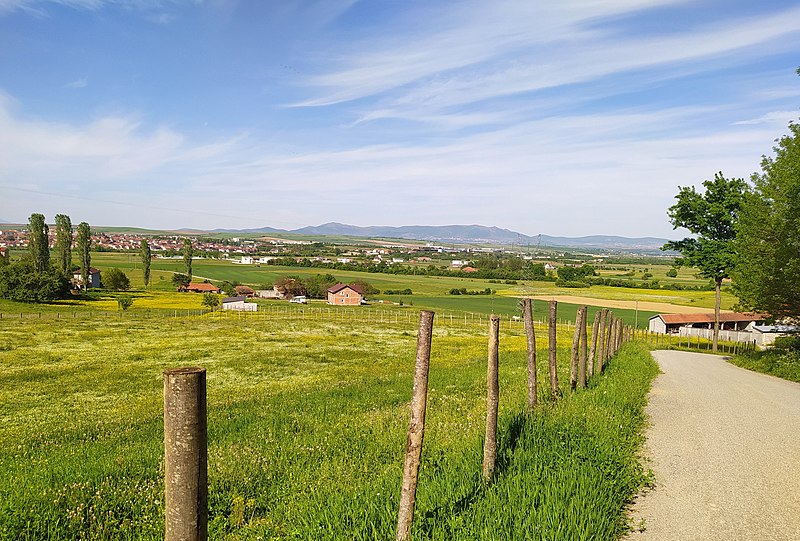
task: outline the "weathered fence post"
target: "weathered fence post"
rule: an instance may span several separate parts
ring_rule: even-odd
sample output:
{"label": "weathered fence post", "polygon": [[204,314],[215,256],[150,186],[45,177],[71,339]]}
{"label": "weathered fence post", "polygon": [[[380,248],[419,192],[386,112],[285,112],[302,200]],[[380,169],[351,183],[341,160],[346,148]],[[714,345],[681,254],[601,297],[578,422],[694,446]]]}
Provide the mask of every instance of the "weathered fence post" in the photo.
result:
{"label": "weathered fence post", "polygon": [[579,366],[578,373],[578,387],[582,388],[586,388],[587,360],[587,343],[588,339],[587,332],[588,306],[585,305],[580,308],[581,315],[580,338]]}
{"label": "weathered fence post", "polygon": [[206,413],[206,369],[197,367],[185,367],[164,371],[164,437],[165,459],[165,541],[186,541],[207,540],[208,501],[207,496],[207,436]]}
{"label": "weathered fence post", "polygon": [[486,432],[484,444],[483,475],[484,481],[489,482],[492,478],[495,466],[497,424],[499,393],[498,374],[499,338],[500,316],[496,314],[492,314],[490,319],[488,349],[487,376],[487,409]]}
{"label": "weathered fence post", "polygon": [[549,333],[548,337],[549,355],[549,366],[551,393],[554,399],[558,397],[559,392],[558,387],[558,383],[556,361],[557,320],[556,322],[557,306],[557,301],[551,300],[549,303]]}
{"label": "weathered fence post", "polygon": [[532,411],[535,407],[537,403],[537,383],[536,360],[536,344],[534,326],[532,312],[532,302],[530,298],[523,299],[523,314],[527,343],[527,359],[528,393],[528,410]]}
{"label": "weathered fence post", "polygon": [[421,311],[420,316],[411,409],[411,417],[408,431],[402,485],[399,505],[396,541],[409,541],[414,511],[416,493],[423,441],[427,396],[428,378],[434,311]]}
{"label": "weathered fence post", "polygon": [[597,354],[598,334],[600,324],[601,310],[596,310],[592,330],[592,342],[587,361],[587,378],[591,377],[594,372],[595,358]]}
{"label": "weathered fence post", "polygon": [[595,358],[595,362],[594,373],[599,375],[602,371],[606,355],[606,341],[607,321],[609,313],[608,309],[604,308],[601,311],[601,317],[599,327],[599,340],[597,354]]}
{"label": "weathered fence post", "polygon": [[571,352],[570,371],[570,389],[574,391],[577,387],[579,366],[579,354],[581,334],[581,328],[582,324],[581,319],[583,315],[583,308],[580,308],[576,314],[576,318]]}

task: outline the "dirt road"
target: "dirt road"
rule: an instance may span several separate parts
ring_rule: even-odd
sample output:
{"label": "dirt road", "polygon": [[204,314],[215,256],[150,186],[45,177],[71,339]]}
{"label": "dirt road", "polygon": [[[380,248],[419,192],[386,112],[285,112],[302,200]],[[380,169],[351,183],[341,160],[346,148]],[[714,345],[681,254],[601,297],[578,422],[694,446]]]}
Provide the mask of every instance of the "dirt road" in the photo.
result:
{"label": "dirt road", "polygon": [[571,295],[536,295],[535,299],[544,301],[555,300],[559,302],[574,304],[584,304],[612,308],[649,311],[660,313],[682,313],[687,314],[710,313],[714,312],[713,308],[708,308],[671,304],[666,302],[646,301],[636,301],[604,299]]}
{"label": "dirt road", "polygon": [[644,531],[631,534],[628,539],[632,541],[748,540],[755,541],[800,541],[800,385],[732,366],[716,355],[657,350],[654,355],[663,372],[654,383],[648,408],[652,424],[648,433],[647,451],[656,480],[656,488],[638,499],[633,510],[634,527],[643,521]]}

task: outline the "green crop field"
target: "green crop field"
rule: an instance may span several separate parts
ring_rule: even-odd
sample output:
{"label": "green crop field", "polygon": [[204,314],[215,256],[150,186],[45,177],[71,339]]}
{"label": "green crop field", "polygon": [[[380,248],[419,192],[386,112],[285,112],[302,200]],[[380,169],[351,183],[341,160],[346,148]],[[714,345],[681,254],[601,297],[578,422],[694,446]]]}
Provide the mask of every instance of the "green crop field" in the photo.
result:
{"label": "green crop field", "polygon": [[[305,317],[280,318],[276,309],[249,317],[104,317],[1,319],[0,333],[0,539],[158,539],[163,537],[163,478],[162,371],[170,366],[200,365],[208,369],[210,537],[217,539],[389,539],[395,526],[415,352],[415,325],[412,317],[366,322]],[[563,396],[556,404],[547,398],[546,338],[539,334],[539,390],[544,402],[532,416],[523,414],[525,395],[525,339],[519,326],[502,329],[500,359],[501,397],[497,478],[487,486],[480,478],[485,411],[486,340],[483,326],[450,324],[446,318],[436,321],[433,343],[427,425],[414,530],[414,539],[461,540],[494,539],[617,539],[626,529],[625,504],[647,478],[639,463],[647,389],[657,370],[645,347],[627,344],[602,375],[591,380],[588,390],[568,391],[568,331],[559,334],[559,374]]]}

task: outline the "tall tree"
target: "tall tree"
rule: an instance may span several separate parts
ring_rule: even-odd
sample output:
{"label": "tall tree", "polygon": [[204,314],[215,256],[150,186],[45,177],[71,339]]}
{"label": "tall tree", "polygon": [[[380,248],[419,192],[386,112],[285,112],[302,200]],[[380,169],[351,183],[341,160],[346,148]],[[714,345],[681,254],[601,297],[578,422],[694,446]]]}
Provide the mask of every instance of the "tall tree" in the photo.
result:
{"label": "tall tree", "polygon": [[688,229],[694,236],[666,243],[661,249],[680,251],[683,257],[678,263],[699,268],[701,275],[714,281],[716,295],[713,340],[713,351],[717,351],[719,330],[720,296],[722,280],[729,277],[736,261],[734,243],[736,236],[736,225],[744,196],[748,190],[748,186],[744,179],[726,179],[720,171],[714,178],[703,182],[705,193],[700,193],[693,187],[679,187],[676,204],[669,208],[668,213],[671,223],[675,229],[682,227]]}
{"label": "tall tree", "polygon": [[190,239],[186,238],[183,242],[183,258],[187,275],[191,282],[192,272],[192,265],[193,249],[192,244]]}
{"label": "tall tree", "polygon": [[761,164],[762,174],[755,173],[751,178],[755,188],[745,198],[739,223],[736,245],[738,254],[737,265],[734,274],[734,287],[743,307],[767,312],[777,319],[798,319],[800,307],[800,124],[793,123],[789,125],[790,134],[782,137],[774,148],[775,157],[764,157]]}
{"label": "tall tree", "polygon": [[141,239],[141,245],[140,252],[142,261],[143,277],[145,287],[147,287],[149,283],[150,279],[150,271],[152,255],[151,254],[151,250],[148,243],[145,239]]}
{"label": "tall tree", "polygon": [[41,272],[47,269],[50,265],[49,256],[49,239],[48,237],[49,229],[42,214],[34,213],[29,217],[28,236],[28,245],[31,258],[33,262],[35,271]]}
{"label": "tall tree", "polygon": [[88,288],[90,273],[90,264],[91,260],[90,256],[91,242],[91,232],[89,224],[85,222],[81,222],[77,227],[76,246],[79,252],[81,265],[81,276],[84,289]]}
{"label": "tall tree", "polygon": [[69,216],[62,214],[55,215],[56,233],[56,247],[58,255],[58,260],[59,268],[64,274],[68,274],[71,269],[72,263],[72,257],[71,253],[73,238],[71,221]]}

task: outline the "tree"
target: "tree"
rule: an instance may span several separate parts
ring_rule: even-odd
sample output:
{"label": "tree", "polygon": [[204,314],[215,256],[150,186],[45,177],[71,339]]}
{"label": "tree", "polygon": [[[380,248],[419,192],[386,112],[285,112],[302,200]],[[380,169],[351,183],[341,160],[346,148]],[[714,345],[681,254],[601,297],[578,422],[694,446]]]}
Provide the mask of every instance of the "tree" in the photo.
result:
{"label": "tree", "polygon": [[184,274],[179,273],[175,273],[172,278],[172,282],[176,287],[177,289],[182,290],[189,286],[190,282],[190,277]]}
{"label": "tree", "polygon": [[59,268],[65,275],[69,273],[72,267],[72,257],[71,253],[73,238],[71,221],[69,216],[62,214],[55,215],[56,233],[56,247],[58,255],[58,262]]}
{"label": "tree", "polygon": [[117,298],[118,306],[121,311],[125,311],[133,305],[134,299],[129,295],[118,295]]}
{"label": "tree", "polygon": [[85,290],[89,284],[90,272],[90,267],[91,259],[90,255],[91,243],[91,231],[88,223],[82,222],[77,226],[76,245],[79,252],[82,282]]}
{"label": "tree", "polygon": [[183,258],[186,270],[186,274],[189,278],[190,283],[191,282],[192,272],[192,265],[193,249],[191,241],[189,238],[183,240]]}
{"label": "tree", "polygon": [[112,268],[107,271],[104,271],[102,281],[106,288],[118,291],[130,289],[130,281],[126,274],[118,268]]}
{"label": "tree", "polygon": [[66,297],[69,291],[69,280],[57,269],[50,267],[42,271],[36,271],[32,258],[24,258],[6,266],[0,267],[0,298],[21,302],[46,302]]}
{"label": "tree", "polygon": [[0,256],[0,267],[10,265],[10,248],[6,247],[3,253],[1,258]]}
{"label": "tree", "polygon": [[215,308],[220,305],[220,300],[219,296],[210,292],[206,292],[208,293],[204,293],[202,301],[202,306],[209,308],[213,312]]}
{"label": "tree", "polygon": [[370,283],[362,279],[354,281],[352,285],[354,285],[360,288],[364,296],[365,297],[373,295],[379,295],[381,291],[370,284]]}
{"label": "tree", "polygon": [[150,247],[146,240],[142,238],[141,243],[140,254],[141,254],[143,274],[144,286],[147,287],[149,283],[150,279],[150,269],[152,256]]}
{"label": "tree", "polygon": [[765,312],[777,319],[797,319],[800,305],[800,124],[792,123],[788,126],[791,133],[780,138],[774,148],[775,157],[763,157],[761,164],[762,173],[754,173],[751,179],[755,187],[745,198],[738,226],[736,245],[738,255],[734,278],[734,288],[742,307]]}
{"label": "tree", "polygon": [[714,280],[716,296],[713,341],[713,352],[717,351],[719,330],[720,296],[722,280],[729,277],[736,261],[734,243],[736,236],[736,226],[744,196],[748,190],[748,186],[744,179],[726,179],[720,171],[714,178],[703,182],[705,193],[701,194],[693,187],[679,187],[679,192],[676,196],[677,202],[668,211],[670,222],[675,229],[682,227],[687,229],[696,236],[666,243],[661,250],[678,250],[684,257],[675,263],[698,267],[701,276]]}
{"label": "tree", "polygon": [[28,243],[29,251],[36,272],[43,272],[50,266],[49,255],[49,241],[48,234],[49,230],[43,215],[38,213],[34,213],[29,217],[28,236]]}
{"label": "tree", "polygon": [[275,283],[275,287],[284,297],[292,297],[306,295],[306,290],[302,280],[295,276],[285,276],[278,279]]}

